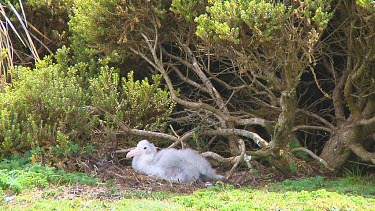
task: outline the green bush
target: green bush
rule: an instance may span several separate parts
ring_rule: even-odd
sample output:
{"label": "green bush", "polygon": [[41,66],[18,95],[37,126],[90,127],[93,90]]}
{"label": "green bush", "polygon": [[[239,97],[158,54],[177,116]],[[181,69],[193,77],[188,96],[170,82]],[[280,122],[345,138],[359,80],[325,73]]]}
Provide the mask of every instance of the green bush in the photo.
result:
{"label": "green bush", "polygon": [[138,1],[116,0],[106,1],[108,0],[76,0],[73,8],[73,12],[68,23],[71,34],[69,38],[71,44],[70,47],[73,52],[73,58],[75,62],[84,62],[89,64],[90,73],[98,74],[95,62],[104,58],[110,58],[111,65],[121,68],[120,71],[121,76],[126,75],[130,70],[134,70],[137,75],[148,74],[145,67],[145,63],[140,61],[139,57],[129,50],[129,47],[137,48],[137,46],[142,45],[144,39],[140,34],[147,34],[150,38],[154,38],[155,24],[156,24],[161,35],[166,33],[168,37],[164,38],[160,37],[159,40],[172,39],[170,32],[175,29],[174,20],[172,17],[168,19],[165,17],[171,2],[166,0]]}
{"label": "green bush", "polygon": [[[88,75],[89,64],[84,62],[73,64],[69,49],[64,47],[58,50],[54,57],[48,57],[37,63],[35,68],[19,67],[12,72],[12,83],[0,91],[0,152],[4,155],[8,154],[21,153],[34,149],[39,149],[45,155],[48,151],[46,159],[54,162],[58,162],[57,158],[68,157],[74,154],[91,153],[95,151],[92,143],[97,147],[98,142],[92,142],[94,126],[101,132],[98,134],[107,134],[118,130],[117,125],[113,123],[113,119],[109,119],[104,116],[95,116],[87,109],[87,105],[99,107],[116,116],[132,128],[145,129],[155,131],[164,131],[167,119],[174,109],[175,103],[171,100],[168,92],[160,88],[161,75],[152,76],[152,83],[146,78],[140,81],[134,79],[133,72],[129,73],[127,78],[120,78],[116,68],[110,68],[108,64],[111,59],[99,59],[95,62],[99,67],[98,74]],[[104,144],[103,140],[109,141],[100,137],[99,144]]]}
{"label": "green bush", "polygon": [[[70,29],[73,35],[72,38],[74,49],[82,44],[86,46],[89,45],[101,52],[105,52],[107,57],[116,51],[122,55],[127,46],[129,37],[133,36],[140,37],[139,31],[147,27],[153,28],[152,18],[162,19],[166,9],[171,2],[161,0],[153,1],[137,1],[115,0],[108,1],[106,0],[75,0],[74,14],[71,18],[69,24]],[[162,24],[162,21],[157,24]]]}
{"label": "green bush", "polygon": [[69,68],[63,65],[67,59],[67,50],[64,48],[56,54],[57,63],[52,62],[52,57],[47,57],[43,60],[37,63],[35,69],[23,67],[19,67],[12,72],[12,84],[6,87],[0,94],[0,140],[1,146],[0,153],[5,154],[12,154],[16,152],[23,152],[40,147],[41,149],[66,148],[70,140],[76,141],[81,140],[87,140],[90,133],[90,114],[85,108],[87,99],[87,95],[77,82],[75,75],[78,70],[74,68]]}
{"label": "green bush", "polygon": [[[165,131],[166,121],[174,109],[175,103],[171,100],[169,92],[168,92],[160,88],[161,75],[155,75],[152,77],[153,83],[150,83],[148,79],[146,78],[142,80],[135,80],[132,71],[128,74],[127,78],[122,78],[121,84],[120,81],[119,75],[114,68],[103,67],[99,76],[90,80],[91,103],[94,107],[98,107],[112,114],[116,115],[116,118],[120,120],[130,127],[132,128],[143,129],[154,131]],[[106,123],[105,127],[111,127],[110,123],[114,120],[103,117]]]}

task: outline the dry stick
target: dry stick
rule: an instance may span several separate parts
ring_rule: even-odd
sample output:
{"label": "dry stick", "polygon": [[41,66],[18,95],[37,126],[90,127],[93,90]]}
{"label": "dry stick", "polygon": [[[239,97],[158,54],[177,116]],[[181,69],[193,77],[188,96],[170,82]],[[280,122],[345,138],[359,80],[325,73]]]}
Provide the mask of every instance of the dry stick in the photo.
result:
{"label": "dry stick", "polygon": [[291,150],[292,152],[301,151],[308,153],[310,156],[317,160],[321,163],[328,169],[331,171],[334,171],[334,169],[333,169],[330,167],[329,167],[328,163],[318,156],[308,149],[307,148],[299,147],[300,148],[295,148]]}
{"label": "dry stick", "polygon": [[354,164],[366,166],[375,168],[375,165],[364,163],[356,161],[357,162],[353,161],[348,161],[349,163],[353,163]]}
{"label": "dry stick", "polygon": [[298,126],[294,126],[292,130],[292,132],[296,132],[296,131],[304,129],[319,130],[325,131],[331,134],[332,134],[332,130],[329,128],[320,126],[306,125],[296,125]]}
{"label": "dry stick", "polygon": [[174,135],[178,138],[181,138],[179,136],[174,129],[172,125],[169,125],[170,128]]}
{"label": "dry stick", "polygon": [[243,159],[246,152],[245,144],[243,140],[244,139],[238,139],[240,151],[241,152],[240,156],[237,156],[236,159],[237,159],[235,164],[234,164],[232,168],[229,172],[226,177],[226,179],[229,179],[232,175],[234,171],[238,166],[239,164]]}
{"label": "dry stick", "polygon": [[184,148],[184,144],[181,140],[179,135],[177,134],[172,125],[170,125],[170,127],[173,133],[178,139],[178,140],[173,143],[173,144],[168,147],[169,148],[175,147],[177,144],[181,144],[182,149]]}
{"label": "dry stick", "polygon": [[358,125],[362,125],[366,126],[372,124],[374,124],[375,122],[375,117],[373,117],[369,119],[363,119],[358,122]]}
{"label": "dry stick", "polygon": [[206,151],[208,152],[201,153],[202,156],[206,158],[210,158],[214,160],[219,162],[220,163],[229,163],[233,164],[236,163],[232,161],[235,161],[238,156],[225,158],[218,154],[210,151]]}
{"label": "dry stick", "polygon": [[214,141],[217,139],[217,135],[215,135],[215,137],[214,135],[206,145],[202,151],[207,151],[208,150],[210,146],[213,142]]}
{"label": "dry stick", "polygon": [[257,134],[256,133],[241,129],[231,128],[233,129],[228,129],[210,130],[204,130],[200,131],[201,134],[208,135],[236,135],[245,137],[250,138],[259,146],[264,149],[268,148],[269,145],[268,142],[261,137]]}
{"label": "dry stick", "polygon": [[167,148],[173,148],[177,146],[179,144],[183,145],[184,141],[185,141],[190,137],[193,135],[194,131],[188,131],[190,132],[186,132],[182,137],[179,137],[177,141],[176,141]]}
{"label": "dry stick", "polygon": [[[157,132],[147,131],[143,130],[133,129],[129,127],[123,122],[122,121],[117,119],[116,116],[108,112],[107,112],[103,109],[96,107],[91,106],[87,106],[88,109],[95,112],[108,115],[124,132],[129,134],[141,136],[156,137],[165,139],[170,140],[174,142],[173,144],[169,146],[169,148],[174,147],[175,147],[179,144],[181,144],[186,140],[192,135],[194,131],[190,131],[185,133],[183,136],[179,137],[180,136],[177,137],[167,134]],[[119,150],[115,152],[122,153],[129,151],[129,149],[122,149],[124,150]]]}
{"label": "dry stick", "polygon": [[[91,106],[87,106],[88,109],[99,113],[101,114],[105,114],[113,120],[124,132],[129,134],[141,136],[156,137],[157,137],[173,141],[175,142],[180,141],[177,137],[167,134],[156,132],[141,130],[136,129],[132,129],[125,124],[125,123],[120,120],[117,119],[116,116],[100,108]],[[185,136],[184,134],[183,138]]]}

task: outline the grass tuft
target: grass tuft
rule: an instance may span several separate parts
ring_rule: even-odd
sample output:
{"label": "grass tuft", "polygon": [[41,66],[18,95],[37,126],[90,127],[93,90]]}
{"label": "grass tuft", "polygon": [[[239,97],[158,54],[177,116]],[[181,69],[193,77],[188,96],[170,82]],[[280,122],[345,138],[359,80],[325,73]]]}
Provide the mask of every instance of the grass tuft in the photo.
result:
{"label": "grass tuft", "polygon": [[98,179],[88,175],[81,173],[68,173],[61,170],[57,170],[53,167],[49,167],[38,164],[30,164],[30,157],[22,157],[16,156],[11,159],[5,159],[0,162],[0,190],[5,190],[19,194],[25,189],[29,189],[35,187],[46,187],[52,184],[80,184],[93,185],[98,184]]}
{"label": "grass tuft", "polygon": [[324,189],[328,191],[340,193],[340,194],[357,195],[370,198],[375,198],[375,186],[372,184],[375,184],[375,177],[371,176],[365,177],[348,177],[340,178],[333,180],[327,180],[323,177],[317,176],[318,177],[300,179],[295,181],[291,180],[286,180],[282,182],[268,185],[267,189],[270,191],[298,191],[296,192],[305,191],[316,191],[322,189]]}

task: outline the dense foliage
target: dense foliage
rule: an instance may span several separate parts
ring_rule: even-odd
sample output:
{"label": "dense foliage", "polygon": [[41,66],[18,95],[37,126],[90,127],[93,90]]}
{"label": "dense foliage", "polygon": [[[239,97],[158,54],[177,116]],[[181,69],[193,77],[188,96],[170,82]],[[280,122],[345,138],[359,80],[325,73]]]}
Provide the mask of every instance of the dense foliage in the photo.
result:
{"label": "dense foliage", "polygon": [[60,139],[59,133],[67,137],[67,139],[80,143],[86,140],[90,134],[89,113],[84,107],[88,96],[79,85],[75,76],[77,69],[68,69],[64,64],[66,60],[66,56],[65,52],[61,51],[56,55],[57,63],[52,62],[52,58],[48,57],[36,64],[36,68],[20,67],[13,71],[13,78],[11,86],[7,86],[0,95],[1,101],[1,116],[0,120],[1,124],[1,154],[13,154],[19,152],[24,152],[31,149],[39,147],[49,149],[56,147],[62,150],[68,148],[68,144],[65,138]]}
{"label": "dense foliage", "polygon": [[[115,114],[119,120],[134,127],[158,131],[164,131],[167,118],[173,110],[174,105],[171,101],[168,93],[159,88],[160,82],[160,76],[153,76],[153,84],[150,84],[147,78],[141,81],[136,81],[133,77],[133,73],[129,73],[128,78],[124,78],[120,81],[115,69],[103,64],[100,74],[86,83],[83,76],[88,65],[84,63],[69,66],[71,60],[68,56],[69,49],[61,48],[54,57],[49,56],[37,63],[35,68],[19,67],[12,72],[12,85],[6,86],[0,94],[1,104],[0,131],[1,154],[5,155],[23,153],[32,149],[37,149],[41,150],[43,158],[56,163],[62,158],[70,156],[74,153],[83,153],[82,148],[96,144],[97,149],[104,143],[102,137],[93,140],[94,131],[104,130],[114,119],[104,119],[109,122],[105,125],[92,112],[87,106],[91,105]],[[112,145],[118,143],[114,139]]]}

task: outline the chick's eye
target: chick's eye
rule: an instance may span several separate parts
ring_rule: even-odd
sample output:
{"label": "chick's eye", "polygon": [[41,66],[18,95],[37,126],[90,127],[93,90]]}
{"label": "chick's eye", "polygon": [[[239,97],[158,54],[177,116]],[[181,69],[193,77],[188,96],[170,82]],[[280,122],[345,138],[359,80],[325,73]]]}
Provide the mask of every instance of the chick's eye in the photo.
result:
{"label": "chick's eye", "polygon": [[144,147],[144,149],[147,149],[147,147]]}

